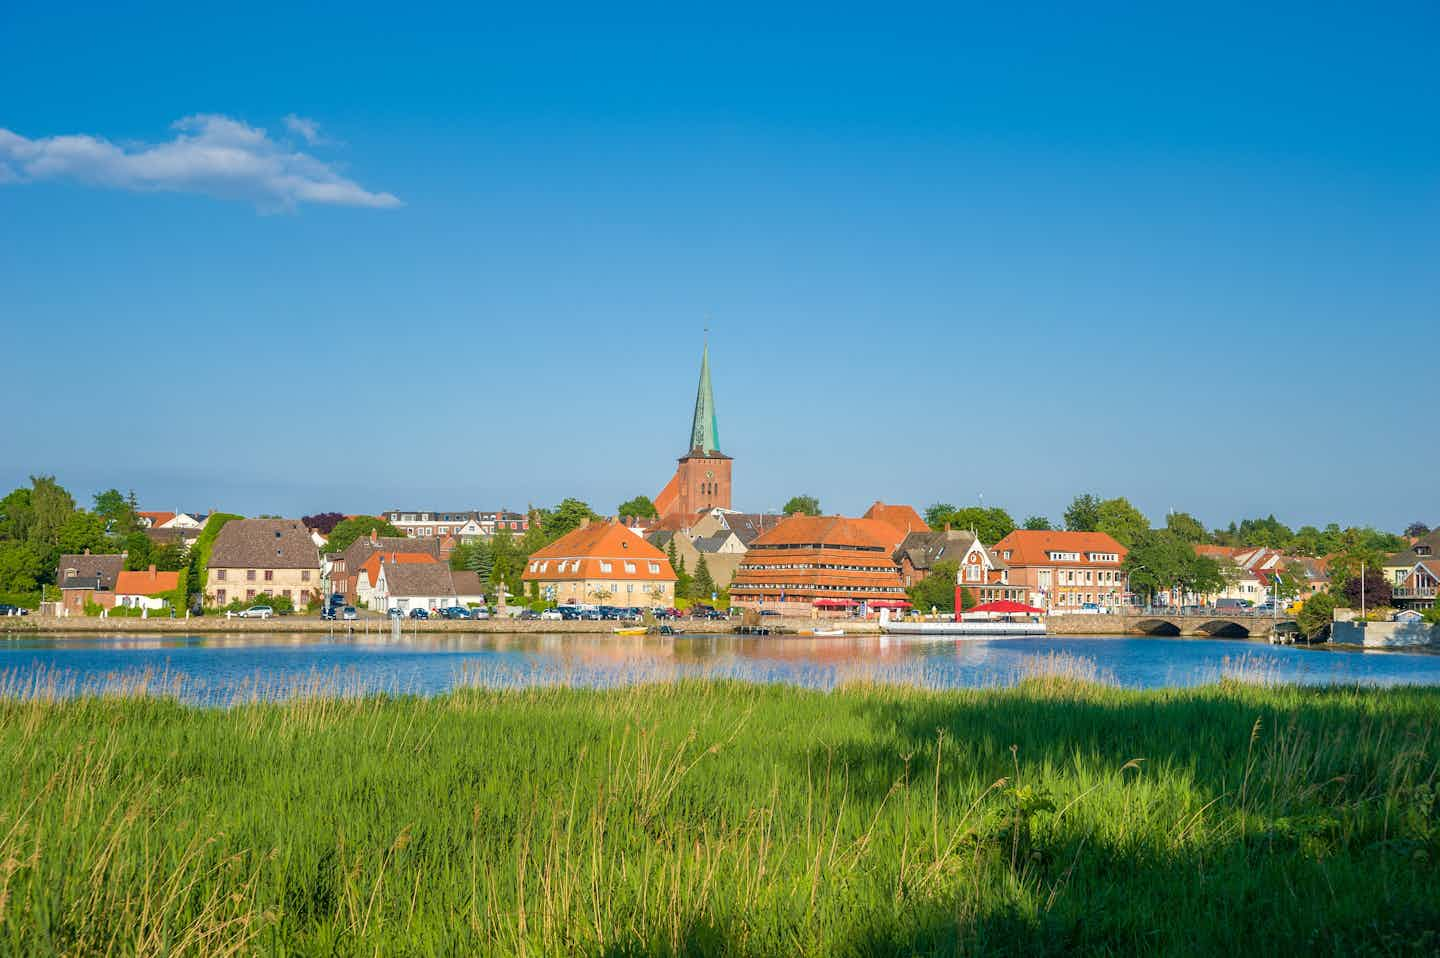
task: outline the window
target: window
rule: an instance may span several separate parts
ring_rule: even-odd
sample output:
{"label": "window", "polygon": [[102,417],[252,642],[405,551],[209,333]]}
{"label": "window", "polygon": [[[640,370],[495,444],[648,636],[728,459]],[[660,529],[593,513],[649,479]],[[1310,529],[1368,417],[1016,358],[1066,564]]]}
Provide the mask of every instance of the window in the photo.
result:
{"label": "window", "polygon": [[264,581],[268,582],[273,581],[273,570],[267,568],[264,572]]}
{"label": "window", "polygon": [[602,560],[600,563],[600,569],[601,573],[610,573],[612,570],[612,562]]}
{"label": "window", "polygon": [[219,589],[216,593],[216,599],[219,605],[227,604],[227,593],[225,589]]}
{"label": "window", "polygon": [[255,581],[256,577],[256,570],[252,569],[248,569],[246,575],[246,580],[251,582]]}
{"label": "window", "polygon": [[301,575],[301,581],[306,583],[310,582],[310,570],[302,570]]}
{"label": "window", "polygon": [[624,569],[627,574],[634,574],[636,571],[636,567],[635,563],[626,561],[624,564]]}
{"label": "window", "polygon": [[226,569],[217,569],[216,572],[216,577],[217,581],[226,581]]}
{"label": "window", "polygon": [[658,563],[652,562],[648,564],[648,570],[650,574],[658,574],[660,571],[660,567]]}
{"label": "window", "polygon": [[251,600],[255,597],[256,593],[255,589],[246,589],[246,596],[247,600]]}

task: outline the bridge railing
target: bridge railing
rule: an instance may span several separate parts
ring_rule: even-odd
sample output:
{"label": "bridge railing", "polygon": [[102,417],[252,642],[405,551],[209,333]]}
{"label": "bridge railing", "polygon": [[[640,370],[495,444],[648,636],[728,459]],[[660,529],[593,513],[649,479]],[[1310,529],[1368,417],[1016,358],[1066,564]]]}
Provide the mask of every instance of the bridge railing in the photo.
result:
{"label": "bridge railing", "polygon": [[1159,606],[1155,607],[1137,606],[1122,606],[1116,608],[1114,614],[1130,617],[1205,617],[1228,618],[1275,618],[1284,619],[1293,618],[1283,610],[1277,614],[1273,609],[1247,608],[1218,608],[1211,606]]}

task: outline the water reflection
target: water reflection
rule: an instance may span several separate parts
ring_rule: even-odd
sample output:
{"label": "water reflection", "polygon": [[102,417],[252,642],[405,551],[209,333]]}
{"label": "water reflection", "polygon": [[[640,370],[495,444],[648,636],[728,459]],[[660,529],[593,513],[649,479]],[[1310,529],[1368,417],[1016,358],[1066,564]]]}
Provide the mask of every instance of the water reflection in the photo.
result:
{"label": "water reflection", "polygon": [[1010,684],[1029,674],[1058,671],[1135,688],[1185,686],[1213,682],[1225,676],[1300,683],[1440,684],[1440,655],[1274,647],[1248,641],[1118,637],[924,641],[876,636],[832,638],[761,638],[703,635],[663,638],[560,634],[422,634],[394,640],[362,635],[348,641],[268,633],[182,636],[31,637],[0,644],[0,694],[62,694],[121,686],[167,692],[195,701],[220,702],[326,691],[431,694],[461,685],[508,686],[562,683],[600,685],[710,676],[828,688],[847,682],[897,682],[935,687],[983,687]]}

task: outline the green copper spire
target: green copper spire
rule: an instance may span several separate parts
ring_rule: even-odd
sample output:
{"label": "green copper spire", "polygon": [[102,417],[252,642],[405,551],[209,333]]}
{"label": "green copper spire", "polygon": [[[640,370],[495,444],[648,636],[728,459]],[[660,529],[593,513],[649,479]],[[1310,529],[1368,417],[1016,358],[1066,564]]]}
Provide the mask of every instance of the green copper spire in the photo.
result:
{"label": "green copper spire", "polygon": [[702,362],[691,434],[690,449],[707,452],[719,452],[718,425],[709,369],[707,342],[702,357]]}

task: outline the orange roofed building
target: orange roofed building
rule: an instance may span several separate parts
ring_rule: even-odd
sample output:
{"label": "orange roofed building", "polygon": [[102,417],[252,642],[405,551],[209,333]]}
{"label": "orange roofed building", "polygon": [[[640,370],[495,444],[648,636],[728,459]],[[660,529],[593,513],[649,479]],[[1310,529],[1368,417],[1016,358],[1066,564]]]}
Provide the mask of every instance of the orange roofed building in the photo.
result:
{"label": "orange roofed building", "polygon": [[870,608],[906,608],[910,605],[891,554],[901,538],[895,527],[880,519],[793,515],[753,540],[729,588],[733,606],[774,609],[786,614],[808,615],[815,611],[844,613],[864,605]]}
{"label": "orange roofed building", "polygon": [[585,524],[532,555],[522,576],[527,592],[538,592],[539,597],[562,604],[588,604],[651,608],[669,607],[674,604],[676,575],[664,553],[619,522],[598,521]]}
{"label": "orange roofed building", "polygon": [[1096,532],[1014,530],[990,549],[1009,567],[1009,584],[1024,586],[1030,594],[1028,604],[1059,612],[1078,610],[1088,605],[1112,607],[1120,604],[1127,590],[1123,563],[1128,551],[1108,534]]}
{"label": "orange roofed building", "polygon": [[881,521],[895,530],[892,551],[912,533],[925,533],[931,531],[929,526],[912,506],[887,504],[877,500],[866,512],[862,518]]}
{"label": "orange roofed building", "polygon": [[116,576],[114,592],[116,606],[157,610],[166,606],[165,593],[175,593],[179,586],[179,571],[158,571],[153,563],[146,570],[123,570]]}

